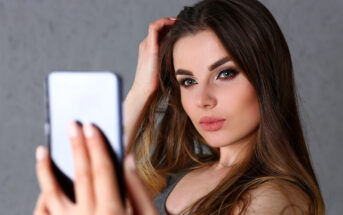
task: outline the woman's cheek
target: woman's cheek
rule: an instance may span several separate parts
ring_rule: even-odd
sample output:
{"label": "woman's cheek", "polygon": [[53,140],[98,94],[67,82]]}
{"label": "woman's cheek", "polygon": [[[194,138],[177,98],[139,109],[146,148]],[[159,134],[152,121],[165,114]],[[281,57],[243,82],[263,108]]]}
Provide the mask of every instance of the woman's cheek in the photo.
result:
{"label": "woman's cheek", "polygon": [[260,115],[259,104],[257,96],[255,91],[253,87],[249,84],[245,89],[245,90],[241,91],[242,93],[240,96],[241,99],[239,105],[235,108],[237,108],[237,114],[239,111],[241,118],[240,116],[240,121],[245,123],[246,129],[251,131],[252,130],[256,129],[260,121]]}
{"label": "woman's cheek", "polygon": [[192,92],[185,90],[183,91],[181,91],[181,103],[183,108],[187,115],[193,123],[195,127],[197,127],[196,116],[197,110],[195,103],[194,99],[193,101],[194,96],[192,96]]}
{"label": "woman's cheek", "polygon": [[192,97],[187,92],[183,92],[181,88],[181,103],[183,108],[188,116],[192,119],[192,116],[190,115],[191,111],[192,113],[191,108],[192,110],[191,105],[193,101],[192,102]]}

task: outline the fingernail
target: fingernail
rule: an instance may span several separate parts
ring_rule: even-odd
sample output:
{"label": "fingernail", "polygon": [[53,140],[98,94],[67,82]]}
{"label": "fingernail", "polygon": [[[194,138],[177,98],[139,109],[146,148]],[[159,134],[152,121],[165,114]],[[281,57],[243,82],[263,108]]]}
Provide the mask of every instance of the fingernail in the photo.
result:
{"label": "fingernail", "polygon": [[68,127],[68,132],[70,137],[75,138],[79,136],[80,136],[80,131],[78,127],[78,124],[76,122],[72,121],[73,122],[69,122]]}
{"label": "fingernail", "polygon": [[175,21],[177,19],[176,16],[172,16],[174,17],[169,17],[169,19]]}
{"label": "fingernail", "polygon": [[46,149],[44,149],[46,148],[42,146],[38,146],[36,149],[36,161],[40,161],[44,159],[47,155],[48,154]]}
{"label": "fingernail", "polygon": [[86,137],[89,138],[93,137],[95,133],[95,130],[91,123],[87,123],[83,126],[83,130],[84,132]]}
{"label": "fingernail", "polygon": [[126,159],[127,165],[130,170],[136,170],[136,165],[134,157],[132,154],[129,154]]}

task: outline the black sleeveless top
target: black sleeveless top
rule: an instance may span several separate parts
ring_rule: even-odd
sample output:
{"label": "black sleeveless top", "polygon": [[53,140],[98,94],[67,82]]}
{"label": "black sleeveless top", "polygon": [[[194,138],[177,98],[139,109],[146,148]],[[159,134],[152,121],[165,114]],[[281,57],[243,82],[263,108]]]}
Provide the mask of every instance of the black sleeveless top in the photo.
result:
{"label": "black sleeveless top", "polygon": [[167,177],[167,185],[162,191],[154,200],[153,202],[155,207],[159,213],[159,214],[164,215],[168,215],[168,214],[165,208],[165,204],[168,197],[171,192],[175,186],[188,172],[183,172],[173,175]]}

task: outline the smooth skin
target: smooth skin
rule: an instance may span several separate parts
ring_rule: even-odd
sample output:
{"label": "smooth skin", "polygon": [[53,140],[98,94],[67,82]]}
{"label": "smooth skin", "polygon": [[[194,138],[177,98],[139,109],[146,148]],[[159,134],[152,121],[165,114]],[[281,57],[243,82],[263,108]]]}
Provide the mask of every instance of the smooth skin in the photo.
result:
{"label": "smooth skin", "polygon": [[[196,129],[211,147],[220,149],[220,162],[229,165],[233,165],[236,161],[241,148],[255,138],[255,134],[259,126],[260,118],[260,114],[258,98],[254,88],[250,83],[243,71],[235,64],[230,55],[225,49],[213,31],[209,30],[204,30],[194,34],[188,35],[179,39],[174,46],[173,52],[174,66],[176,73],[176,78],[180,84],[181,102],[184,110],[191,120]],[[203,129],[199,122],[202,117],[216,117],[225,119],[223,127],[215,131],[208,131]],[[179,70],[190,72],[188,74],[178,74]]]}
{"label": "smooth skin", "polygon": [[[209,30],[204,30],[193,34],[187,35],[179,39],[174,46],[173,55],[175,74],[180,85],[181,101],[183,108],[197,130],[209,146],[220,149],[220,156],[219,161],[210,166],[192,171],[184,176],[170,193],[166,202],[166,210],[171,214],[178,214],[188,206],[207,194],[216,187],[219,183],[229,172],[231,168],[226,166],[233,166],[241,162],[246,156],[247,148],[251,146],[256,138],[260,120],[260,112],[258,98],[255,90],[244,73],[233,60],[213,31]],[[288,204],[303,202],[292,195],[298,194],[296,187],[286,183],[277,183],[267,183],[250,192],[252,201],[246,214],[295,214],[291,207],[281,213]],[[199,122],[202,117],[215,117],[225,119],[223,126],[219,130],[209,131],[203,128]],[[303,206],[307,204],[298,204]]]}
{"label": "smooth skin", "polygon": [[[103,141],[98,130],[90,124],[84,125],[82,129],[77,123],[71,121],[68,130],[72,147],[75,166],[75,185],[76,204],[72,203],[61,190],[53,174],[49,156],[46,148],[40,145],[36,151],[36,168],[37,176],[41,192],[38,198],[33,214],[36,215],[73,215],[77,214],[84,215],[108,215],[113,214],[117,215],[124,214],[157,214],[149,195],[142,182],[137,175],[135,168],[134,159],[132,155],[128,155],[124,162],[125,183],[129,199],[129,205],[133,207],[126,208],[122,205],[117,185],[115,174],[113,167]],[[158,49],[159,31],[163,29],[171,26],[176,22],[175,17],[170,18],[162,18],[150,24],[148,35],[140,44],[138,61],[135,79],[134,83],[125,101],[124,109],[126,145],[126,151],[129,152],[132,144],[133,139],[141,120],[142,115],[151,96],[157,88],[158,82],[157,76],[158,72]]]}
{"label": "smooth skin", "polygon": [[[176,73],[176,78],[180,85],[181,101],[183,108],[197,130],[209,146],[220,149],[220,160],[213,165],[207,168],[195,170],[187,174],[176,186],[170,194],[167,200],[166,205],[167,210],[172,214],[178,214],[185,208],[214,189],[221,180],[227,175],[231,168],[225,167],[239,163],[239,160],[245,158],[246,149],[252,142],[255,139],[260,120],[259,105],[257,96],[254,88],[241,70],[234,62],[217,37],[211,30],[204,30],[194,34],[186,35],[178,40],[174,46],[173,52],[174,66]],[[202,117],[215,117],[225,119],[223,126],[218,130],[214,131],[210,131],[203,129],[199,122]],[[193,195],[186,195],[191,192]]]}
{"label": "smooth skin", "polygon": [[[126,208],[122,205],[112,164],[98,130],[90,124],[84,125],[82,129],[75,123],[71,123],[68,129],[72,146],[75,163],[75,180],[76,204],[72,203],[59,188],[52,171],[47,150],[41,146],[37,148],[37,175],[41,191],[34,211],[34,215],[69,215],[73,214],[88,215],[153,214],[157,214],[151,200],[150,192],[146,189],[136,173],[134,160],[131,154],[127,156],[124,163],[125,180],[130,204],[132,208]],[[240,84],[232,84],[231,91],[235,87],[245,87],[246,93],[240,91],[240,101],[247,105],[252,104],[251,109],[237,104],[229,110],[222,107],[224,93],[216,90],[225,88],[230,89],[228,84],[215,85],[218,80],[213,78],[215,73],[209,73],[204,69],[223,55],[217,55],[211,51],[205,60],[198,59],[198,68],[191,60],[182,63],[178,60],[176,43],[174,57],[178,63],[173,66],[192,71],[197,85],[181,90],[182,103],[185,110],[193,122],[197,123],[198,117],[203,116],[204,110],[211,110],[216,114],[226,112],[220,117],[229,117],[223,129],[232,128],[238,121],[234,120],[236,114],[241,120],[248,116],[252,116],[256,110],[254,92],[245,79],[243,73],[236,77]],[[134,83],[126,98],[124,108],[126,147],[129,153],[135,135],[145,110],[158,85],[157,75],[159,71],[157,62],[158,58],[159,36],[161,29],[170,27],[176,22],[175,18],[162,18],[150,24],[148,36],[140,43],[137,69]],[[167,199],[166,208],[169,214],[177,214],[192,203],[213,189],[230,168],[224,168],[218,163],[209,167],[195,170],[187,174],[176,186]],[[252,199],[246,214],[258,214],[271,215],[278,214],[288,205],[290,200],[288,196],[292,197],[291,202],[303,206],[302,210],[306,210],[307,196],[296,187],[285,183],[267,183],[250,192]],[[252,132],[259,117],[255,114],[248,127],[240,127],[240,132],[235,131],[227,142],[218,143],[215,136],[199,130],[209,144],[215,147],[220,147],[221,155],[220,161],[229,164],[233,164],[238,161],[240,157],[244,156],[244,143],[253,137]],[[282,214],[301,214],[298,209],[290,208]],[[217,43],[218,39],[211,37],[209,41],[220,50],[221,45]],[[205,32],[200,32],[192,36],[199,38]],[[181,43],[188,36],[177,41]],[[200,47],[200,43],[196,43],[194,47]],[[216,106],[218,111],[213,111]],[[188,100],[192,98],[196,100]]]}

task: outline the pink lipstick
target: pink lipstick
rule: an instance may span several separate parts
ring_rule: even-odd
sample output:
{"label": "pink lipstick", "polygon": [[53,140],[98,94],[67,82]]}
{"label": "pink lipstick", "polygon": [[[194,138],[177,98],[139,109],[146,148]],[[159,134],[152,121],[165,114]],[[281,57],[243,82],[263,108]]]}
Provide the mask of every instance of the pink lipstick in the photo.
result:
{"label": "pink lipstick", "polygon": [[210,131],[216,131],[222,128],[224,123],[226,119],[225,118],[211,117],[202,117],[199,121],[199,123],[203,130]]}

